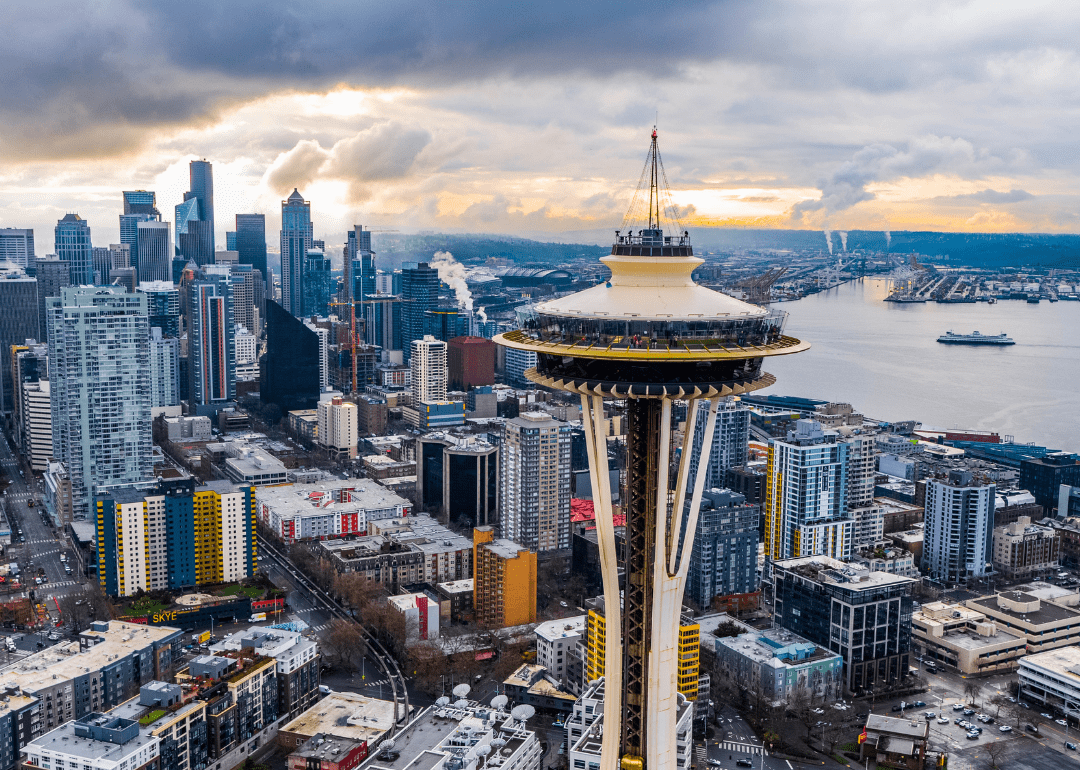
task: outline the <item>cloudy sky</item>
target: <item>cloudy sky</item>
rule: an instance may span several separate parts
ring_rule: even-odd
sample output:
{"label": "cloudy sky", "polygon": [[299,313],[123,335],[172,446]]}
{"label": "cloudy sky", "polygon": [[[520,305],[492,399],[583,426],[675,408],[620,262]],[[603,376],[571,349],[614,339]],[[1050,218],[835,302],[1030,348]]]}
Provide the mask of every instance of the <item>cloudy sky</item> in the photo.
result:
{"label": "cloudy sky", "polygon": [[96,245],[117,241],[122,189],[154,189],[167,220],[187,187],[187,161],[203,157],[214,163],[218,242],[238,211],[266,213],[269,241],[275,244],[281,201],[296,186],[312,204],[316,236],[338,245],[353,222],[384,229],[489,232],[564,239],[619,227],[641,171],[652,125],[658,123],[669,183],[687,224],[848,229],[1080,232],[1078,2],[833,1],[675,2],[485,2],[330,0],[91,0],[84,3],[16,0],[5,5],[6,39],[0,54],[0,226],[35,228],[39,253],[51,252],[54,221],[72,210],[89,220]]}

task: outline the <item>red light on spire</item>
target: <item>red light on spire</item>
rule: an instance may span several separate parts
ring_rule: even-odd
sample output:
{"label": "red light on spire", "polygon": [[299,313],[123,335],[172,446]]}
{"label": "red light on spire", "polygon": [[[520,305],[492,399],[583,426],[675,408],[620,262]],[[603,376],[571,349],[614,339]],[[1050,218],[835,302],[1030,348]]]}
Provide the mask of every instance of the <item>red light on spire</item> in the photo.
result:
{"label": "red light on spire", "polygon": [[652,133],[652,139],[656,139],[657,137],[657,131],[654,127],[654,129]]}

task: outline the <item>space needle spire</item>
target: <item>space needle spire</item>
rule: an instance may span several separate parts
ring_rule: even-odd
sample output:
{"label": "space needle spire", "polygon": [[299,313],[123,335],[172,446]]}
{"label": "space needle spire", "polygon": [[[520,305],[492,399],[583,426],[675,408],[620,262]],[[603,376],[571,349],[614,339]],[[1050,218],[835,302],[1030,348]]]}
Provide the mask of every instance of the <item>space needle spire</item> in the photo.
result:
{"label": "space needle spire", "polygon": [[[608,255],[600,260],[612,271],[609,282],[536,305],[524,328],[498,335],[494,340],[505,347],[537,353],[537,365],[525,375],[538,385],[580,394],[594,498],[606,614],[605,679],[601,770],[667,770],[676,766],[677,747],[676,726],[682,709],[693,708],[678,691],[678,640],[682,603],[720,399],[773,385],[775,378],[761,369],[764,358],[800,352],[810,345],[782,334],[786,313],[752,305],[693,283],[690,273],[704,261],[694,256],[687,230],[664,234],[664,218],[674,219],[654,127],[647,161],[631,207]],[[625,500],[625,587],[620,596],[604,414],[604,399],[626,400],[627,430]],[[677,401],[689,402],[679,462],[673,469],[673,405]],[[694,436],[699,419],[706,420],[700,451],[694,454]],[[699,472],[691,476],[692,455]]]}

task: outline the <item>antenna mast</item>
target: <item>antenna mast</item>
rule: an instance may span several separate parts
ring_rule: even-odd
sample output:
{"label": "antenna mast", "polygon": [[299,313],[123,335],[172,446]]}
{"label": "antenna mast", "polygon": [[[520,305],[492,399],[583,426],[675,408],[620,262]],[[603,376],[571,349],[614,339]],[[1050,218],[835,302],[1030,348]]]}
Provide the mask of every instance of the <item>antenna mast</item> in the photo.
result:
{"label": "antenna mast", "polygon": [[649,210],[649,230],[656,230],[660,229],[660,206],[658,194],[658,158],[657,131],[655,125],[651,137],[651,164]]}

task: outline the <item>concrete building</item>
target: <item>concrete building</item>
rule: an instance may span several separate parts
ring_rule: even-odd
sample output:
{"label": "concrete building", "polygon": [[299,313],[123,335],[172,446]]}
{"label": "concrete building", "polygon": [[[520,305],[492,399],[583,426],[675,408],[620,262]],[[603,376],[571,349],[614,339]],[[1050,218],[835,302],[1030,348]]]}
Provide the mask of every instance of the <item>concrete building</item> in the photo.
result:
{"label": "concrete building", "polygon": [[370,479],[350,479],[346,480],[334,480],[327,484],[300,484],[260,487],[255,493],[258,520],[285,543],[363,534],[369,532],[369,526],[373,521],[396,520],[411,515],[413,504]]}
{"label": "concrete building", "polygon": [[759,590],[757,574],[758,533],[761,514],[760,506],[747,504],[743,496],[723,489],[713,489],[703,493],[685,592],[685,600],[690,600],[702,608],[709,608],[715,597],[753,593]]}
{"label": "concrete building", "polygon": [[337,459],[352,459],[357,456],[359,435],[358,409],[355,403],[343,401],[340,396],[327,400],[321,400],[317,406],[318,426],[317,443]]}
{"label": "concrete building", "polygon": [[501,503],[500,532],[506,538],[536,551],[569,549],[571,543],[570,512],[571,438],[569,425],[552,419],[543,412],[528,412],[506,422],[500,452]]}
{"label": "concrete building", "polygon": [[423,593],[409,593],[400,595],[392,596],[388,599],[388,606],[403,616],[405,623],[406,644],[412,644],[421,641],[433,640],[439,637],[440,611],[439,603],[434,601]]}
{"label": "concrete building", "polygon": [[723,622],[733,623],[744,630],[736,636],[718,637],[705,631],[706,619],[702,619],[702,642],[716,658],[716,668],[737,687],[762,696],[774,705],[791,704],[803,694],[816,703],[832,702],[841,699],[844,690],[843,659],[840,655],[782,628],[758,630],[737,621],[726,615],[719,615]]}
{"label": "concrete building", "polygon": [[932,767],[938,763],[928,755],[930,720],[895,718],[881,715],[869,714],[864,731],[865,737],[860,744],[860,757],[866,764],[872,757],[879,768],[901,768],[905,770],[923,770],[928,765]]}
{"label": "concrete building", "polygon": [[48,463],[53,451],[52,438],[51,388],[49,380],[39,380],[38,382],[26,383],[21,388],[21,410],[23,429],[23,446],[28,460],[33,470],[43,472],[47,469]]}
{"label": "concrete building", "polygon": [[847,479],[847,499],[848,515],[854,522],[852,533],[852,550],[876,547],[883,542],[884,528],[884,511],[874,498],[876,473],[875,462],[875,434],[851,434],[850,428],[839,428],[839,432],[850,434],[841,440],[848,446],[846,475]]}
{"label": "concrete building", "polygon": [[446,401],[447,389],[447,343],[436,339],[430,335],[426,335],[421,339],[413,340],[411,344],[410,367],[411,373],[410,378],[413,401],[417,405],[423,402],[439,402]]}
{"label": "concrete building", "polygon": [[[60,297],[48,299],[53,440],[53,456],[65,464],[71,481],[74,516],[79,520],[91,517],[94,493],[103,488],[153,480],[149,335],[146,295],[129,293],[118,287],[83,287],[64,287]],[[108,347],[110,355],[104,358],[99,351]]]}
{"label": "concrete building", "polygon": [[11,352],[12,346],[23,346],[29,340],[40,339],[37,310],[37,283],[35,278],[28,277],[24,271],[13,264],[0,262],[0,350],[3,354],[0,364],[2,408],[5,413],[12,413],[15,409],[15,389],[13,381],[13,362]]}
{"label": "concrete building", "polygon": [[48,325],[45,302],[46,298],[59,296],[61,287],[70,285],[70,274],[68,262],[58,259],[57,255],[48,255],[45,257],[36,259],[34,263],[37,288],[38,324],[42,341],[48,342]]}
{"label": "concrete building", "polygon": [[235,335],[236,367],[236,381],[241,382],[254,382],[258,380],[260,373],[257,354],[258,346],[256,336],[245,326],[238,326]]}
{"label": "concrete building", "polygon": [[24,767],[48,769],[69,767],[87,770],[113,770],[117,768],[136,770],[159,767],[160,739],[140,730],[139,722],[98,713],[90,713],[29,742],[24,749]]}
{"label": "concrete building", "polygon": [[101,589],[110,596],[123,597],[146,591],[172,590],[191,586],[232,582],[254,575],[257,551],[254,523],[254,502],[251,486],[237,488],[225,481],[212,482],[197,488],[191,478],[162,483],[158,488],[145,490],[119,489],[97,497],[97,559]]}
{"label": "concrete building", "polygon": [[361,537],[320,541],[317,546],[319,554],[329,559],[339,574],[358,573],[394,592],[399,585],[430,584],[469,580],[471,585],[473,550],[472,541],[447,529],[428,516],[422,514],[399,519],[387,519],[369,522],[370,534]]}
{"label": "concrete building", "polygon": [[536,553],[506,539],[495,539],[493,527],[486,526],[473,529],[473,572],[474,588],[473,605],[476,622],[483,628],[496,628],[521,625],[536,622],[536,596],[537,568]]}
{"label": "concrete building", "polygon": [[1033,525],[1029,517],[1021,517],[1016,522],[994,529],[993,540],[993,564],[996,571],[1008,579],[1027,578],[1048,573],[1057,570],[1060,560],[1060,541],[1054,528],[1037,525]]}
{"label": "concrete building", "polygon": [[0,262],[6,261],[25,269],[32,266],[36,256],[33,229],[5,228],[0,228]]}
{"label": "concrete building", "polygon": [[224,460],[226,474],[234,483],[256,486],[268,486],[284,484],[288,481],[286,468],[282,462],[261,448],[238,441],[222,442],[221,447],[226,456]]}
{"label": "concrete building", "polygon": [[[706,472],[705,489],[726,488],[725,480],[728,469],[745,465],[748,458],[749,430],[750,421],[749,410],[737,397],[721,400],[718,406],[711,451]],[[710,405],[703,401],[698,404],[699,414],[696,423],[693,448],[695,458],[700,453],[706,426],[706,416]],[[696,461],[691,462],[691,478],[696,478],[698,467]]]}
{"label": "concrete building", "polygon": [[472,527],[498,524],[499,496],[499,447],[479,435],[457,435],[446,432],[434,432],[417,437],[415,474],[417,478],[417,500],[424,510],[441,514],[451,520],[468,521]]}
{"label": "concrete building", "polygon": [[354,770],[368,755],[368,746],[366,742],[343,738],[321,733],[315,735],[301,746],[288,757],[288,770]]}
{"label": "concrete building", "polygon": [[925,502],[925,533],[922,557],[922,570],[933,579],[945,583],[963,583],[982,577],[992,570],[995,485],[976,481],[969,470],[953,470],[944,478],[927,480]]}
{"label": "concrete building", "polygon": [[163,336],[163,330],[159,327],[151,327],[149,345],[150,369],[150,405],[152,417],[172,411],[168,407],[180,407],[180,381],[179,340],[175,338],[167,338]]}
{"label": "concrete building", "polygon": [[134,266],[136,274],[137,282],[168,281],[172,279],[172,259],[174,254],[172,246],[170,222],[151,220],[149,221],[139,221],[136,226],[137,262]]}
{"label": "concrete building", "polygon": [[775,440],[769,446],[764,513],[765,521],[765,552],[767,558],[778,560],[820,555],[841,560],[849,559],[854,538],[855,521],[849,516],[847,471],[849,446],[839,440],[836,431],[825,431],[819,423],[811,420],[797,420],[795,430],[788,432],[785,441]]}
{"label": "concrete building", "polygon": [[1000,592],[996,595],[967,600],[964,606],[983,614],[995,622],[999,629],[1006,629],[1009,633],[1022,636],[1027,641],[1027,655],[1066,646],[1080,644],[1080,608],[1069,606],[1060,600],[1044,599],[1032,592],[1020,590]]}
{"label": "concrete building", "polygon": [[175,443],[192,443],[207,442],[212,439],[212,423],[209,417],[203,416],[177,416],[164,418],[169,441]]}
{"label": "concrete building", "polygon": [[549,621],[540,624],[535,628],[537,650],[536,663],[543,667],[561,683],[566,681],[572,648],[585,646],[587,619],[586,614],[572,617]]}
{"label": "concrete building", "polygon": [[280,745],[286,748],[304,746],[320,735],[332,735],[338,738],[363,743],[372,752],[393,729],[395,720],[395,707],[393,702],[368,697],[352,692],[332,692],[281,728],[278,739]]}
{"label": "concrete building", "polygon": [[1019,661],[1019,687],[1018,698],[1029,703],[1039,703],[1040,707],[1059,712],[1072,720],[1080,719],[1080,652],[1080,646],[1070,646],[1024,657]]}
{"label": "concrete building", "polygon": [[170,678],[181,658],[184,635],[179,629],[165,626],[151,626],[112,620],[93,622],[89,630],[81,633],[78,642],[54,646],[24,657],[3,669],[5,688],[17,688],[22,695],[35,697],[42,704],[39,726],[33,733],[39,735],[63,724],[95,712],[104,712],[137,695],[141,686],[151,681]]}
{"label": "concrete building", "polygon": [[463,336],[450,339],[447,345],[448,384],[451,390],[467,391],[474,387],[494,385],[494,378],[496,347],[495,343],[482,337]]}
{"label": "concrete building", "polygon": [[859,568],[825,556],[815,556],[773,562],[772,569],[774,603],[773,618],[777,625],[841,655],[845,662],[845,685],[848,691],[857,693],[892,685],[906,679],[909,672],[912,602],[910,594],[915,581],[911,578]]}
{"label": "concrete building", "polygon": [[1010,632],[982,612],[959,604],[932,601],[913,613],[912,620],[913,645],[920,651],[926,665],[933,663],[956,671],[965,676],[980,675],[1015,668],[1019,659],[1027,653],[1027,642],[1024,635]]}
{"label": "concrete building", "polygon": [[235,653],[271,659],[276,663],[271,673],[276,677],[276,711],[278,715],[294,718],[315,704],[319,699],[320,669],[320,659],[317,642],[298,632],[283,629],[254,626],[245,631],[233,633],[208,648],[215,655]]}

